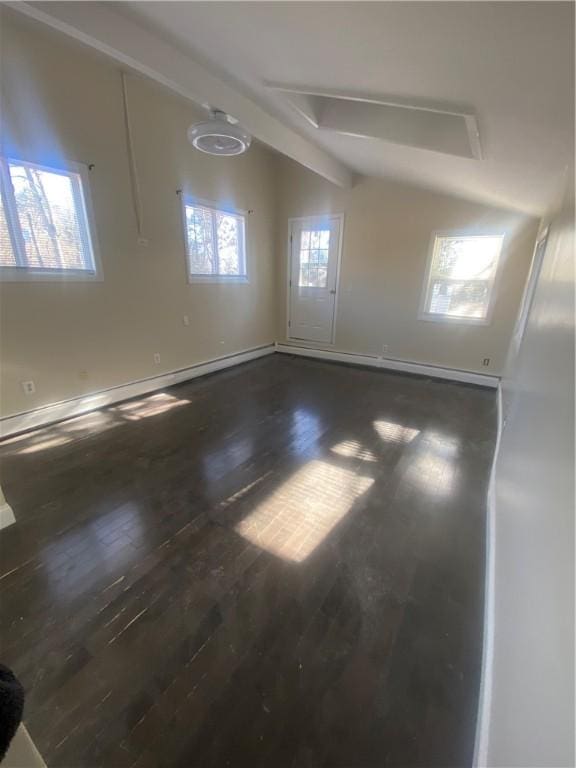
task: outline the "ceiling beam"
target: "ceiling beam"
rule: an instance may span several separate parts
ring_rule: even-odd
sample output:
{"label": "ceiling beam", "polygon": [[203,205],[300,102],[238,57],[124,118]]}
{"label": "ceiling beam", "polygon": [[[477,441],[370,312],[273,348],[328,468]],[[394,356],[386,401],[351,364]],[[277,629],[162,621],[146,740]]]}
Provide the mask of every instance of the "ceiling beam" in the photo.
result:
{"label": "ceiling beam", "polygon": [[214,75],[188,55],[176,49],[132,20],[117,13],[105,3],[87,2],[7,2],[7,6],[36,19],[98,50],[126,66],[147,76],[199,105],[216,107],[235,117],[257,139],[341,187],[351,187],[353,173],[340,162],[268,113],[253,101]]}

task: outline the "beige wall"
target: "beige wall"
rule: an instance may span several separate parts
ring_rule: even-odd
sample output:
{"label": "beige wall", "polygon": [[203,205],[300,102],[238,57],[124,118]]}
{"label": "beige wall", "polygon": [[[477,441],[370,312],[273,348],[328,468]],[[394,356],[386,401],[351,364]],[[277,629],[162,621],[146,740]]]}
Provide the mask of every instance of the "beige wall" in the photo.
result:
{"label": "beige wall", "polygon": [[[123,120],[120,70],[114,64],[53,31],[3,9],[1,33],[2,151],[47,163],[60,156],[95,165],[90,184],[104,277],[103,282],[1,283],[2,415],[9,415],[49,403],[186,366],[218,356],[272,342],[275,337],[275,165],[272,153],[256,144],[247,155],[237,158],[212,158],[195,151],[185,139],[188,124],[204,116],[183,99],[142,78],[130,76],[128,85],[148,247],[139,246],[130,192],[128,160]],[[250,285],[191,285],[187,283],[178,187],[210,200],[224,200],[241,209],[251,209],[246,230]],[[34,379],[37,395],[24,396],[20,381]],[[153,353],[161,353],[161,366],[153,365]],[[191,318],[189,328],[182,325],[185,313]]]}
{"label": "beige wall", "polygon": [[[499,375],[502,370],[530,263],[538,221],[523,216],[395,182],[373,179],[360,179],[350,192],[341,190],[287,159],[281,159],[279,173],[282,182],[278,221],[279,231],[277,248],[281,259],[279,296],[278,339],[286,338],[286,242],[289,217],[341,212],[345,214],[340,287],[336,323],[336,349],[367,354],[381,354],[384,343],[388,346],[387,357]],[[489,326],[456,325],[418,320],[418,313],[431,235],[436,230],[463,229],[471,227],[488,232],[506,231],[508,235],[497,291],[492,321]],[[484,358],[492,359],[489,368],[481,366]]]}

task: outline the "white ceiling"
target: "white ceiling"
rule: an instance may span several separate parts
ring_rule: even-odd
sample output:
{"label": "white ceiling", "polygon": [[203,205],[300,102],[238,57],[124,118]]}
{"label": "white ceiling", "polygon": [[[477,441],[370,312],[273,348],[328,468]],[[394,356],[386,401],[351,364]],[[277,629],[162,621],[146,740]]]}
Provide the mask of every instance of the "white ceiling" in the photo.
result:
{"label": "white ceiling", "polygon": [[[115,4],[115,8],[191,55],[303,135],[311,139],[351,169],[361,174],[394,177],[534,213],[542,213],[553,199],[573,141],[573,5],[559,2],[133,2]],[[271,83],[378,98],[441,102],[471,108],[477,114],[484,160],[461,158],[377,140],[346,136],[312,127],[279,92],[265,86]]]}

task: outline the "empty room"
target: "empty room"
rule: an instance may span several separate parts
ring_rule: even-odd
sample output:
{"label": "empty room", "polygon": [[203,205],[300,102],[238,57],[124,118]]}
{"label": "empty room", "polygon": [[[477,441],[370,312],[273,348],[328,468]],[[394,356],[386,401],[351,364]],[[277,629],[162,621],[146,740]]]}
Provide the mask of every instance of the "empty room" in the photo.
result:
{"label": "empty room", "polygon": [[1,2],[0,3],[0,761],[5,768],[563,768],[575,765],[574,650],[574,2]]}

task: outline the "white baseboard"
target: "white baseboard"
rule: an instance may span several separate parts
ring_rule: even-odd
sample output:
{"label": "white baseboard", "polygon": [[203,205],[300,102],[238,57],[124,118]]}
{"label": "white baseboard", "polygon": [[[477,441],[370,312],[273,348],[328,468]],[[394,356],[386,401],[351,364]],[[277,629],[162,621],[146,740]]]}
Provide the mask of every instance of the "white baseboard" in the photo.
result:
{"label": "white baseboard", "polygon": [[487,501],[485,576],[483,650],[476,733],[473,763],[473,768],[488,768],[488,756],[491,710],[493,679],[495,616],[495,561],[496,481],[496,466],[500,449],[503,426],[502,388],[499,384],[497,403],[497,438],[490,476]]}
{"label": "white baseboard", "polygon": [[286,344],[276,344],[276,350],[281,353],[296,355],[365,366],[414,374],[460,382],[468,383],[497,389],[499,382],[499,377],[467,371],[386,358],[374,356]]}
{"label": "white baseboard", "polygon": [[23,723],[21,723],[13,739],[2,763],[3,768],[46,768],[46,764],[41,756]]}
{"label": "white baseboard", "polygon": [[12,509],[8,503],[4,503],[0,505],[0,530],[9,526],[15,522],[15,518],[14,513]]}
{"label": "white baseboard", "polygon": [[17,414],[0,419],[0,439],[86,413],[102,407],[147,394],[156,390],[230,367],[276,352],[386,369],[496,388],[499,381],[498,377],[429,365],[331,350],[276,343],[244,351],[208,361],[186,368],[118,386]]}
{"label": "white baseboard", "polygon": [[186,368],[118,386],[76,398],[71,399],[0,419],[0,437],[5,437],[89,412],[105,406],[150,393],[159,389],[192,379],[274,353],[276,347],[271,344],[208,361]]}

